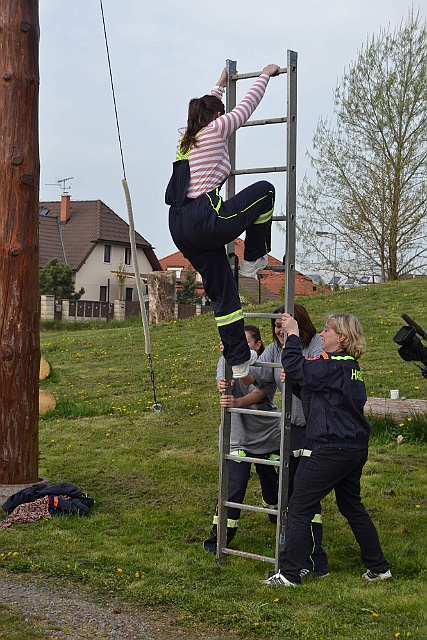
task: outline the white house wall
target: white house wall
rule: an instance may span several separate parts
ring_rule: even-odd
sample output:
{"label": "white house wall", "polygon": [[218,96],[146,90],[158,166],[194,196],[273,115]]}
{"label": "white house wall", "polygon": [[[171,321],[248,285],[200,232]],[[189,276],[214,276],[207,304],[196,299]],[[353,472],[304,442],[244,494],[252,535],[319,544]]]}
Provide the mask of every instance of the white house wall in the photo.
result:
{"label": "white house wall", "polygon": [[[118,299],[118,282],[116,277],[111,271],[118,271],[118,265],[125,260],[125,247],[117,245],[111,244],[110,260],[109,264],[104,262],[104,245],[100,244],[96,244],[93,250],[81,268],[75,275],[75,290],[78,291],[83,287],[85,291],[81,298],[83,300],[100,300],[100,286],[109,286],[109,302]],[[141,274],[145,274],[151,272],[152,268],[143,250],[137,248],[137,254],[139,269]],[[125,281],[124,287],[134,287],[133,300],[138,300],[137,294],[135,278],[131,278]],[[133,264],[125,266],[129,273],[134,273]]]}

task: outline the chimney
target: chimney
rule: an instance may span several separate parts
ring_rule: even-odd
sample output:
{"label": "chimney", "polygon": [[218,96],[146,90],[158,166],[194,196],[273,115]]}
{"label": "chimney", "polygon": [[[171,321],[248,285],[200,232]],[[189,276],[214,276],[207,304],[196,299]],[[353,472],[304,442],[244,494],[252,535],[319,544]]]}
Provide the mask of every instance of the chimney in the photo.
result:
{"label": "chimney", "polygon": [[61,197],[60,212],[60,224],[65,224],[68,222],[70,215],[70,195],[62,195]]}

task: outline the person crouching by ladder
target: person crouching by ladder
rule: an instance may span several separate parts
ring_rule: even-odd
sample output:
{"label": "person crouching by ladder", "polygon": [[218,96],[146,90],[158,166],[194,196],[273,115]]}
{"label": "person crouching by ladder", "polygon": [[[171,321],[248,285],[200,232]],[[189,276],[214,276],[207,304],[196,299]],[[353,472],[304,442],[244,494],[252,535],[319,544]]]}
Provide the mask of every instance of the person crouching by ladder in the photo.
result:
{"label": "person crouching by ladder", "polygon": [[[281,432],[279,412],[277,417],[231,413],[230,453],[236,455],[236,461],[230,459],[229,468],[229,479],[228,500],[242,504],[244,500],[252,465],[240,459],[245,456],[275,460],[279,460]],[[267,411],[279,411],[273,400],[276,387],[274,381],[261,387],[242,384],[238,379],[234,385],[235,395],[222,395],[220,399],[221,406],[228,408],[250,408]],[[277,467],[261,464],[254,464],[260,480],[263,507],[277,510],[278,494],[278,478]],[[244,327],[248,344],[259,356],[264,349],[259,329],[251,324]],[[229,507],[227,522],[227,546],[235,536],[239,522],[240,509]],[[210,535],[204,542],[204,550],[209,553],[217,553],[217,530],[218,516],[216,510]],[[218,362],[217,375],[218,390],[222,393],[226,391],[227,385],[223,376],[224,359],[222,356]],[[271,522],[276,523],[276,515],[268,515]]]}

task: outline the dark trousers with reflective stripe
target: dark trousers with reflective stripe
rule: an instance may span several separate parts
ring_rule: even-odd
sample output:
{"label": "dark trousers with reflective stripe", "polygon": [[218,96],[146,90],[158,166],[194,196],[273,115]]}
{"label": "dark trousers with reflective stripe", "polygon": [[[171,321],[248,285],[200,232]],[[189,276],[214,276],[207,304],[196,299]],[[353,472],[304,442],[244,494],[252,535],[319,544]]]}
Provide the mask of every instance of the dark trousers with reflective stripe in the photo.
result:
{"label": "dark trousers with reflective stripe", "polygon": [[[311,534],[310,538],[306,538],[307,547],[305,553],[306,560],[300,568],[323,573],[328,573],[328,560],[327,555],[322,546],[323,530],[321,519],[321,504],[320,501],[315,507],[315,514],[310,524]],[[306,463],[309,457],[303,456],[296,456],[291,455],[289,459],[289,487],[288,498],[290,498]]]}
{"label": "dark trousers with reflective stripe", "polygon": [[190,201],[180,208],[171,207],[169,214],[169,227],[174,242],[177,247],[201,275],[205,291],[212,304],[224,350],[224,357],[230,365],[241,364],[249,359],[249,351],[244,331],[244,324],[237,284],[229,264],[224,245],[235,240],[246,230],[244,259],[253,261],[268,253],[271,248],[271,221],[274,204],[275,187],[266,181],[259,181],[243,190],[228,200],[222,201],[217,189]]}
{"label": "dark trousers with reflective stripe", "polygon": [[[302,473],[305,465],[311,454],[311,448],[307,441],[306,426],[302,425],[291,424],[291,430],[290,443],[291,455],[289,459],[289,484],[288,499],[290,499],[298,480]],[[322,546],[323,528],[321,518],[321,505],[320,500],[315,507],[315,515],[310,525],[311,529],[311,535],[310,540],[307,536],[306,562],[300,568],[323,573],[328,573],[328,560],[327,555]]]}
{"label": "dark trousers with reflective stripe", "polygon": [[339,512],[347,519],[361,551],[361,557],[367,568],[377,572],[385,572],[390,566],[383,554],[375,526],[361,501],[360,492],[360,481],[362,470],[367,458],[368,449],[334,448],[325,447],[313,450],[312,455],[308,457],[301,474],[296,483],[290,500],[286,531],[285,547],[280,556],[280,571],[292,582],[297,584],[301,581],[299,570],[305,559],[305,550],[309,543],[311,535],[310,525],[318,503],[334,489]]}
{"label": "dark trousers with reflective stripe", "polygon": [[[229,465],[229,481],[228,500],[232,502],[243,504],[248,484],[250,477],[252,464],[244,461],[239,461],[239,457],[235,456],[237,461],[230,460]],[[260,481],[262,497],[265,504],[273,508],[277,508],[278,496],[278,477],[277,468],[271,465],[266,465],[255,463],[255,467]],[[228,527],[237,527],[237,522],[240,516],[241,510],[234,507],[228,507]],[[251,457],[269,459],[273,455],[278,456],[280,452],[278,450],[274,452],[265,454],[253,453],[246,451],[246,454]],[[216,523],[216,517],[213,522]]]}

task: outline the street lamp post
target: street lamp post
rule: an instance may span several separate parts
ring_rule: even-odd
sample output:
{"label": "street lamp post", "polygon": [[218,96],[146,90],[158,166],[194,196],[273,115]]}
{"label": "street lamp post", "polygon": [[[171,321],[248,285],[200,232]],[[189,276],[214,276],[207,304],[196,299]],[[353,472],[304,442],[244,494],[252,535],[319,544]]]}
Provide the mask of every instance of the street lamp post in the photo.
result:
{"label": "street lamp post", "polygon": [[336,284],[335,280],[336,274],[336,267],[337,261],[336,263],[337,253],[337,233],[333,232],[316,231],[316,235],[326,237],[326,236],[333,237],[334,239],[334,251],[333,272],[333,291],[335,292],[336,288]]}

